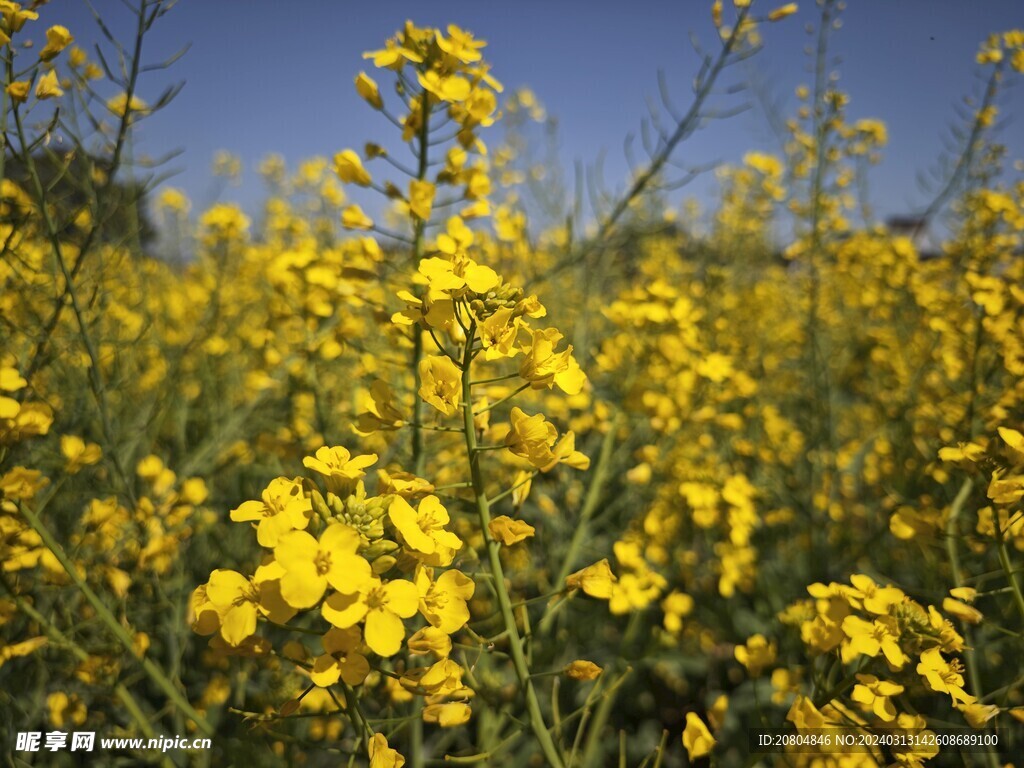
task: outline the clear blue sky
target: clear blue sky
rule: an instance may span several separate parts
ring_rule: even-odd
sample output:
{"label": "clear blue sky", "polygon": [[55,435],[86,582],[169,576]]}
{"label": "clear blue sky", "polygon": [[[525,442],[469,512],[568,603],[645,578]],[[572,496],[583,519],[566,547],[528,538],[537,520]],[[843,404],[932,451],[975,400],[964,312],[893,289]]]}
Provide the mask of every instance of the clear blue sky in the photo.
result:
{"label": "clear blue sky", "polygon": [[[687,39],[692,29],[706,42],[713,40],[708,0],[551,0],[411,2],[407,0],[331,2],[324,0],[181,0],[155,28],[149,50],[155,60],[191,41],[192,49],[173,69],[169,78],[187,81],[183,92],[169,108],[141,126],[137,151],[156,155],[177,147],[185,151],[171,166],[181,171],[170,183],[183,188],[200,208],[211,195],[210,161],[217,150],[228,149],[242,157],[248,171],[244,185],[224,191],[223,196],[253,208],[263,192],[253,170],[259,158],[270,152],[282,153],[291,166],[310,155],[326,155],[380,136],[382,120],[355,95],[351,80],[360,69],[370,69],[360,53],[378,46],[409,18],[422,25],[459,24],[490,43],[485,53],[507,88],[529,85],[559,122],[563,162],[592,162],[605,151],[605,179],[620,186],[628,170],[621,150],[625,135],[637,132],[648,96],[657,94],[657,70],[663,69],[679,104],[684,104],[698,63]],[[850,117],[880,117],[888,123],[890,140],[883,165],[872,173],[872,199],[881,214],[906,212],[926,199],[917,188],[916,175],[934,162],[957,101],[974,87],[974,55],[981,40],[991,32],[1024,26],[1024,2],[1017,0],[852,0],[834,39],[834,53],[841,58],[841,87],[852,95]],[[803,0],[798,15],[764,28],[765,48],[747,69],[793,112],[793,87],[810,81],[806,26],[818,17],[813,0]],[[738,160],[746,150],[778,148],[761,112],[756,110],[697,134],[677,156],[685,162],[702,163],[713,159]],[[49,20],[64,22],[87,48],[99,36],[83,0],[61,0],[44,9]],[[1018,85],[1003,101],[1013,121],[1003,133],[1012,157],[1024,157],[1024,86]],[[118,0],[94,0],[119,33],[131,22]],[[159,73],[141,87],[143,99],[154,100],[166,78]],[[782,2],[758,0],[764,13]],[[710,179],[691,190],[699,194],[712,184]]]}

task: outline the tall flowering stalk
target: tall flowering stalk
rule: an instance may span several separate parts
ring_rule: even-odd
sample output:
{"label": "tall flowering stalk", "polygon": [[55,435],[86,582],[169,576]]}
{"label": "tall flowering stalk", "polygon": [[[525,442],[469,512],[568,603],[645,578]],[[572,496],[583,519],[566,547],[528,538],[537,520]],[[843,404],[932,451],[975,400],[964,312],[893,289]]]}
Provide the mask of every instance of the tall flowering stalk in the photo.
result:
{"label": "tall flowering stalk", "polygon": [[[316,688],[339,691],[375,765],[389,749],[360,703],[369,680],[421,698],[422,706],[413,712],[413,760],[422,761],[419,719],[449,727],[465,723],[471,716],[472,671],[454,661],[452,636],[464,630],[480,584],[454,565],[481,560],[469,554],[439,493],[441,484],[422,476],[439,469],[428,461],[427,437],[435,434],[451,457],[450,433],[462,433],[464,479],[443,487],[467,490],[476,519],[486,570],[476,577],[490,589],[536,745],[551,766],[565,765],[542,708],[504,572],[501,549],[532,535],[533,527],[491,510],[514,491],[527,494],[529,478],[563,464],[584,470],[590,462],[576,449],[572,431],[561,434],[543,415],[512,408],[507,429],[491,427],[491,417],[520,393],[555,389],[577,396],[586,379],[559,331],[534,324],[547,313],[542,304],[474,258],[479,235],[467,222],[489,215],[486,146],[476,132],[496,120],[498,84],[480,54],[483,42],[453,25],[445,32],[408,25],[382,49],[365,55],[392,75],[401,111],[392,113],[376,82],[363,72],[355,80],[359,94],[398,128],[416,161],[412,169],[382,146],[368,143],[363,156],[348,148],[334,156],[335,174],[347,185],[375,190],[392,204],[385,217],[400,228],[379,225],[356,203],[341,211],[343,228],[367,231],[409,247],[413,269],[410,282],[396,294],[404,304],[384,333],[407,333],[414,376],[412,397],[401,395],[402,381],[376,380],[355,428],[366,437],[404,427],[412,431],[406,464],[379,469],[375,492],[368,491],[367,469],[379,461],[377,454],[354,454],[342,446],[322,447],[304,461],[309,477],[275,479],[258,500],[246,502],[230,513],[233,520],[252,524],[267,555],[253,575],[218,569],[193,595],[193,626],[225,650],[260,655],[278,652],[259,626],[322,635],[311,662],[295,661]],[[483,458],[494,450],[523,459],[534,471],[497,493]],[[378,179],[365,165],[380,160],[409,179],[403,184]],[[494,367],[515,359],[515,370],[494,375]],[[431,163],[431,147],[444,159]],[[428,667],[417,662],[425,656],[435,659]],[[499,432],[503,440],[482,444]]]}

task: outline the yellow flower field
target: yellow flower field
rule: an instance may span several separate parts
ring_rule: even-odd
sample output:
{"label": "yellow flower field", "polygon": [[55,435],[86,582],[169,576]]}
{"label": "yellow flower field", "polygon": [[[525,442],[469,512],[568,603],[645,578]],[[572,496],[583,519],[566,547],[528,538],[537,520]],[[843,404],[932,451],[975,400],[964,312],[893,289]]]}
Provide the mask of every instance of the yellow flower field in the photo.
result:
{"label": "yellow flower field", "polygon": [[[391,132],[291,169],[274,156],[260,166],[270,190],[258,214],[221,201],[202,210],[166,183],[152,193],[160,237],[181,256],[158,255],[143,217],[132,132],[160,117],[176,91],[149,90],[144,41],[171,9],[166,0],[134,0],[135,38],[109,34],[110,56],[78,46],[57,4],[0,2],[5,142],[0,203],[0,745],[4,766],[631,766],[1024,766],[1024,176],[999,142],[1000,94],[1024,72],[1024,30],[1007,30],[982,41],[975,62],[983,87],[958,126],[963,140],[918,227],[943,214],[948,224],[936,249],[926,252],[915,232],[876,223],[860,190],[888,140],[884,121],[848,117],[848,98],[827,74],[842,2],[819,0],[811,72],[777,154],[749,151],[738,164],[717,166],[718,195],[705,227],[669,200],[677,151],[708,116],[722,73],[757,54],[765,27],[793,23],[798,4],[718,0],[702,11],[716,28],[688,106],[669,112],[623,190],[604,199],[590,219],[538,224],[521,181],[542,178],[527,142],[546,112],[530,90],[505,88],[488,61],[487,30],[406,25],[387,40],[366,40],[365,68],[344,79]],[[217,173],[235,175],[238,159],[221,155]]]}

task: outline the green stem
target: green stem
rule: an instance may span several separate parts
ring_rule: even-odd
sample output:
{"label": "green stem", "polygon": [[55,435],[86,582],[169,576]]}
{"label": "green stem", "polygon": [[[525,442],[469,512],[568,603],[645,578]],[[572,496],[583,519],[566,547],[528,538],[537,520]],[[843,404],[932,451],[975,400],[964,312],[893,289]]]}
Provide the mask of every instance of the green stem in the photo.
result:
{"label": "green stem", "polygon": [[[68,267],[56,224],[51,214],[46,192],[33,157],[29,151],[25,150],[23,159],[31,178],[49,243],[65,282],[64,291],[68,298],[78,325],[80,338],[89,359],[88,374],[91,389],[99,412],[104,440],[104,453],[110,456],[113,466],[123,485],[126,497],[134,504],[135,498],[131,482],[121,461],[110,418],[105,386],[102,378],[99,357],[90,333],[75,289],[74,272]],[[13,112],[17,134],[23,150],[27,145],[27,138],[20,112],[16,105]],[[84,258],[84,254],[80,252],[78,259]]]}
{"label": "green stem", "polygon": [[[601,748],[601,739],[604,728],[611,714],[616,697],[617,687],[609,690],[602,699],[595,713],[592,724],[586,738],[586,744],[583,756],[583,766],[595,766],[600,764],[599,755]],[[631,646],[641,626],[641,612],[634,612],[630,619],[619,646],[623,653]],[[623,672],[622,680],[629,670],[628,666]]]}
{"label": "green stem", "polygon": [[[424,448],[423,407],[423,399],[414,393],[411,445],[413,472],[417,477],[422,476],[424,472],[426,456]],[[428,170],[429,123],[430,109],[429,95],[425,92],[421,96],[422,119],[418,139],[418,164],[416,179],[425,180]],[[422,706],[418,698],[413,706],[414,718],[411,731],[410,768],[424,768],[426,756],[423,741]],[[420,385],[419,364],[423,357],[422,329],[415,323],[412,327],[413,344],[412,367],[417,391]],[[424,254],[424,239],[426,223],[416,218],[414,225],[414,235],[411,254],[413,269],[417,266]]]}
{"label": "green stem", "polygon": [[1000,564],[1008,580],[1010,588],[1014,595],[1015,601],[1022,620],[1024,620],[1024,593],[1019,582],[1016,572],[1013,567],[1004,539],[1002,530],[995,512],[993,512],[993,522],[997,534],[998,552]]}
{"label": "green stem", "polygon": [[506,381],[511,379],[518,378],[519,374],[517,373],[512,373],[485,379],[475,380],[471,383],[475,386],[480,385],[484,385]]}
{"label": "green stem", "polygon": [[[88,662],[90,655],[73,640],[67,636],[20,595],[16,593],[5,577],[0,574],[0,583],[12,598],[17,608],[32,620],[40,625],[52,641],[68,649],[79,662]],[[114,689],[115,694],[146,738],[155,738],[156,734],[149,719],[142,710],[138,702],[123,683],[117,683]],[[167,768],[173,768],[173,763],[165,756],[161,762]]]}
{"label": "green stem", "polygon": [[[584,541],[589,537],[589,522],[597,508],[606,479],[618,429],[619,419],[613,418],[603,439],[597,463],[585,497],[582,509],[560,569],[555,586],[564,585],[566,578],[572,570]],[[546,635],[556,614],[549,611],[541,620],[540,632]]]}
{"label": "green stem", "polygon": [[483,413],[489,411],[513,398],[520,393],[531,386],[530,382],[526,382],[512,392],[496,401],[480,409],[478,413]]}
{"label": "green stem", "polygon": [[187,716],[192,719],[203,734],[210,737],[214,734],[214,729],[207,721],[190,703],[175,685],[154,662],[136,651],[133,637],[126,630],[99,596],[91,589],[78,572],[52,534],[35,513],[24,505],[19,504],[19,510],[57,560],[78,589],[92,606],[101,622],[105,625],[130,656],[138,662],[148,677],[162,690],[169,700]]}
{"label": "green stem", "polygon": [[463,408],[464,432],[478,517],[485,537],[488,558],[500,610],[505,627],[509,634],[509,646],[516,674],[524,693],[531,727],[548,764],[554,768],[563,768],[564,764],[545,722],[524,652],[522,642],[514,616],[512,604],[506,584],[500,557],[500,544],[487,534],[491,520],[489,505],[485,492],[485,484],[481,468],[474,421],[471,373],[475,324],[471,324],[465,347],[462,377],[464,403]]}
{"label": "green stem", "polygon": [[[959,538],[958,523],[960,515],[973,487],[973,480],[968,477],[964,481],[951,505],[945,531],[945,545],[955,587],[961,587],[965,584],[957,545]],[[983,699],[983,693],[976,655],[974,651],[973,633],[969,627],[964,630],[965,647],[962,653],[966,667],[968,681],[973,695],[979,700]],[[989,768],[998,768],[999,762],[997,755],[991,750],[985,753]]]}
{"label": "green stem", "polygon": [[534,470],[526,479],[522,480],[511,487],[489,499],[489,503],[492,507],[499,501],[510,495],[521,487],[531,482],[539,474],[539,470]]}
{"label": "green stem", "polygon": [[446,756],[441,765],[473,765],[490,761],[495,754],[509,746],[522,735],[522,730],[515,730],[507,737],[496,745],[496,746],[485,752],[467,756]]}
{"label": "green stem", "polygon": [[[422,476],[425,463],[425,454],[423,444],[423,432],[420,426],[423,421],[422,398],[414,396],[413,416],[412,420],[413,428],[411,442],[412,451],[413,475]],[[421,97],[422,118],[418,142],[418,165],[416,178],[421,181],[425,179],[428,171],[429,121],[430,111],[429,94],[423,93]],[[419,364],[423,356],[422,330],[418,324],[413,324],[412,329],[413,350],[412,355],[412,367],[417,390],[420,384],[419,377]],[[425,222],[417,219],[414,223],[414,235],[411,253],[413,269],[417,266],[423,255],[424,246]],[[422,762],[414,759],[414,768],[419,768],[415,763]]]}

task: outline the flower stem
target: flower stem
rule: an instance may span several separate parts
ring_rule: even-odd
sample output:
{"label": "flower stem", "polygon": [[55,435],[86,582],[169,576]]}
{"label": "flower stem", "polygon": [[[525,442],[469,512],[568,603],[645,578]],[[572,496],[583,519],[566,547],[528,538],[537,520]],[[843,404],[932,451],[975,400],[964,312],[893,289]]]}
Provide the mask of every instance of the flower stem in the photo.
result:
{"label": "flower stem", "polygon": [[512,604],[505,581],[500,556],[500,544],[486,533],[491,520],[489,505],[485,492],[485,485],[480,465],[481,454],[477,449],[476,429],[474,423],[471,370],[475,324],[471,324],[465,347],[462,378],[464,393],[463,416],[465,438],[477,511],[482,529],[485,533],[486,548],[500,610],[509,638],[509,646],[516,674],[525,696],[531,727],[548,764],[554,768],[563,768],[564,764],[545,722],[524,652],[522,642],[514,616]]}
{"label": "flower stem", "polygon": [[131,656],[141,665],[146,674],[183,713],[194,721],[199,730],[205,735],[210,736],[214,735],[214,729],[209,723],[190,703],[183,694],[158,666],[151,660],[142,655],[136,650],[133,638],[98,595],[91,589],[68,558],[60,545],[35,513],[25,505],[18,505],[22,514],[60,564],[77,588],[92,606],[97,616]]}

